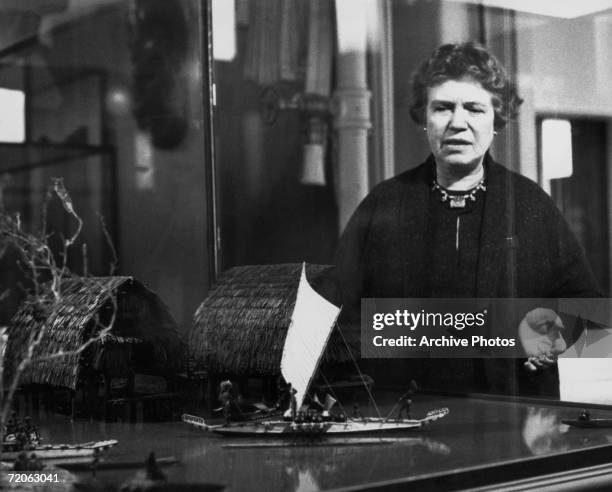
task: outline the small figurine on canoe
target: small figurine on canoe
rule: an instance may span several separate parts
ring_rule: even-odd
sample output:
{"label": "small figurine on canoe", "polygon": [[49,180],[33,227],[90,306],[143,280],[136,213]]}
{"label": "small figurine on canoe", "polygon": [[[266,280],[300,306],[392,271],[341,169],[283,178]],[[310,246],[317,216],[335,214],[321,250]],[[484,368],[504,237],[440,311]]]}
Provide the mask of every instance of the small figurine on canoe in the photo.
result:
{"label": "small figurine on canoe", "polygon": [[26,416],[23,421],[18,418],[16,412],[13,411],[3,430],[2,442],[3,450],[10,451],[25,451],[34,449],[40,444],[40,438],[37,427],[33,424],[30,417]]}

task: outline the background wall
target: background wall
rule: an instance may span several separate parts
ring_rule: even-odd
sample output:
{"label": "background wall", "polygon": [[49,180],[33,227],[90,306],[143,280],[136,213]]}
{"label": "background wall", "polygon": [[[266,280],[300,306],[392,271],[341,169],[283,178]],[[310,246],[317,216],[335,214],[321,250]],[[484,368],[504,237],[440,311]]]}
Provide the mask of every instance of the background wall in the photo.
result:
{"label": "background wall", "polygon": [[520,92],[525,101],[521,109],[520,120],[521,154],[522,172],[537,181],[537,147],[535,117],[537,113],[607,117],[612,116],[612,65],[608,62],[612,55],[612,15],[608,13],[592,15],[577,19],[566,20],[518,13],[516,18],[517,55]]}
{"label": "background wall", "polygon": [[[581,218],[574,229],[578,236],[584,227],[591,227],[593,237],[604,235],[597,243],[584,245],[588,250],[598,244],[611,244],[612,218],[609,200],[609,191],[612,187],[612,149],[611,143],[612,99],[612,66],[608,61],[612,56],[612,15],[606,12],[568,20],[517,13],[516,22],[517,55],[520,93],[525,100],[520,112],[520,152],[521,172],[535,181],[539,180],[537,116],[541,116],[600,121],[607,125],[607,151],[603,152],[603,161],[599,165],[600,171],[599,180],[588,187],[590,194],[601,188],[606,195],[597,199],[603,200],[604,223],[608,223],[608,228],[602,228],[599,222],[589,225],[597,219],[589,214],[588,191],[581,189],[585,204],[569,212],[568,220],[573,227],[577,217]],[[600,264],[612,266],[612,251],[599,251],[590,259],[594,267]],[[611,271],[607,275],[596,273],[603,285],[610,277]],[[575,148],[574,152],[586,157],[588,153]],[[597,261],[603,255],[609,259]],[[602,187],[601,180],[606,184]]]}
{"label": "background wall", "polygon": [[422,130],[410,117],[409,110],[411,87],[411,76],[421,62],[440,44],[441,36],[441,11],[439,2],[420,2],[412,3],[395,1],[393,5],[392,15],[393,29],[394,94],[395,98],[394,104],[395,108],[394,120],[395,126],[395,159],[396,173],[415,167],[425,159],[429,153],[427,142]]}

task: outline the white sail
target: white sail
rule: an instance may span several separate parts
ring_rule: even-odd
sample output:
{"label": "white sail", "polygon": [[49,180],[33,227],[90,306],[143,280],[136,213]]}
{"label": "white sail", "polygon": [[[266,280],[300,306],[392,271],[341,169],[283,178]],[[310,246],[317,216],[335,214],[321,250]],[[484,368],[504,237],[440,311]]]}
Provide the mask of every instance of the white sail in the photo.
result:
{"label": "white sail", "polygon": [[286,382],[291,383],[294,390],[298,409],[302,404],[308,388],[311,382],[340,310],[317,293],[308,283],[305,272],[305,264],[303,264],[295,304],[285,342],[281,363],[281,372]]}

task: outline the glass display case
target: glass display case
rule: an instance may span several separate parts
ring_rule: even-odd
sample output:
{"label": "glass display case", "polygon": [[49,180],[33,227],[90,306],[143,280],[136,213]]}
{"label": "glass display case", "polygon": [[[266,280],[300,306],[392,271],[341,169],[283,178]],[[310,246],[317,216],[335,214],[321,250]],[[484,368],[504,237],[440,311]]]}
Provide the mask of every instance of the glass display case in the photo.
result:
{"label": "glass display case", "polygon": [[[89,273],[102,276],[117,259],[115,275],[136,277],[165,303],[187,341],[197,321],[197,311],[221,278],[234,267],[315,264],[324,269],[338,261],[337,248],[350,218],[363,199],[381,183],[417,168],[431,153],[426,130],[411,118],[412,74],[440,44],[473,42],[483,46],[501,62],[523,101],[518,116],[493,136],[490,154],[540,197],[557,223],[565,224],[574,249],[583,251],[603,296],[609,295],[611,273],[612,101],[612,2],[514,2],[503,0],[14,0],[0,2],[0,90],[13,91],[19,101],[0,109],[0,127],[15,130],[0,143],[0,197],[6,210],[19,213],[28,227],[51,226],[58,238],[72,230],[57,204],[42,212],[51,179],[61,177],[84,221]],[[461,373],[435,360],[410,362],[437,375],[438,385],[426,386],[414,396],[413,413],[420,416],[432,408],[449,407],[450,415],[416,432],[363,439],[296,441],[228,439],[193,429],[178,421],[164,422],[75,422],[40,411],[40,428],[49,441],[120,440],[104,459],[109,463],[137,462],[146,449],[181,462],[165,469],[169,486],[210,483],[236,490],[478,489],[496,490],[609,488],[612,429],[575,427],[562,423],[589,411],[592,418],[612,418],[612,350],[592,351],[589,357],[552,361],[549,391],[523,395],[457,391]],[[367,361],[369,379],[383,414],[391,415],[411,376],[411,364],[392,358]],[[206,366],[192,372],[192,359],[184,361],[186,379],[197,372],[176,408],[214,418],[219,390]],[[24,295],[17,256],[0,246],[0,325],[8,323]],[[220,371],[214,376],[237,378],[254,400],[274,383],[278,370]],[[261,342],[244,330],[219,358],[268,356]],[[573,338],[587,348],[600,347],[611,328],[604,323],[588,324],[583,337]],[[552,237],[500,238],[509,250],[536,243],[556,251],[565,248]],[[541,249],[531,248],[528,287],[545,280],[539,268],[549,260]],[[401,275],[409,261],[420,262],[437,244],[419,243],[423,255],[408,259],[388,275],[404,286],[417,276]],[[388,215],[405,233],[406,243],[375,236],[374,242],[402,247],[414,236],[405,215]],[[232,281],[227,310],[241,305],[247,282],[239,276]],[[103,465],[96,473],[100,480],[118,486],[132,471],[105,471]],[[541,207],[527,207],[529,214],[511,216],[513,227],[535,218],[547,226]],[[272,335],[264,323],[260,325],[268,346],[281,347],[282,329]],[[458,251],[459,219],[443,237]],[[369,415],[375,411],[360,393],[348,398]],[[508,259],[496,250],[487,251],[492,270]],[[257,302],[266,303],[254,285],[259,278],[247,279]],[[381,265],[395,252],[384,248],[374,264]],[[75,255],[70,268],[84,270],[83,256]],[[478,363],[474,369],[487,376],[490,365]],[[76,467],[74,472],[86,480],[92,471]],[[512,362],[522,371],[528,355]],[[345,365],[332,368],[344,377]],[[469,259],[476,265],[480,250]]]}
{"label": "glass display case", "polygon": [[[136,461],[153,449],[162,463],[170,458],[179,464],[162,467],[169,483],[178,488],[207,484],[234,490],[425,490],[606,490],[612,482],[610,464],[612,429],[570,427],[561,421],[576,418],[585,410],[581,405],[529,399],[495,398],[485,395],[417,394],[413,399],[413,412],[417,417],[432,408],[447,407],[450,414],[424,428],[400,434],[385,434],[374,437],[303,439],[280,439],[228,438],[178,423],[134,423],[122,422],[95,424],[78,421],[72,424],[71,432],[77,442],[117,439],[120,443],[106,453],[96,474],[97,480],[117,485],[133,476],[133,470],[105,470],[104,462],[114,463]],[[41,431],[51,438],[61,439],[67,429],[67,422],[56,419],[43,424]],[[385,414],[394,411],[396,395],[377,392],[381,411]],[[612,417],[612,407],[588,406],[592,418]],[[92,475],[88,465],[82,465],[65,465],[84,480]]]}

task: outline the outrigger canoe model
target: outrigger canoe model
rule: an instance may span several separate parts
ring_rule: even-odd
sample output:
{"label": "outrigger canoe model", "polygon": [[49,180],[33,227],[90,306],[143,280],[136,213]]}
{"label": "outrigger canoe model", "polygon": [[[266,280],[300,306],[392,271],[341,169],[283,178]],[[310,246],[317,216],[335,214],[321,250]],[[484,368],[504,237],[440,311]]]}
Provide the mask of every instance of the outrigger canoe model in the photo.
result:
{"label": "outrigger canoe model", "polygon": [[104,440],[104,441],[81,443],[82,444],[57,444],[39,445],[29,449],[17,450],[9,450],[12,448],[5,443],[2,455],[2,460],[12,461],[16,460],[19,455],[24,452],[28,454],[35,453],[37,458],[43,460],[54,460],[66,458],[80,458],[92,456],[97,453],[107,450],[117,444],[118,440]]}
{"label": "outrigger canoe model", "polygon": [[280,420],[269,420],[249,422],[231,422],[227,424],[209,425],[201,417],[185,414],[181,417],[184,422],[204,430],[227,436],[280,437],[290,437],[303,436],[307,437],[324,436],[348,436],[375,435],[381,433],[393,433],[416,429],[427,425],[434,421],[444,417],[450,412],[445,408],[431,411],[423,419],[397,419],[369,418],[353,419],[349,418],[343,421],[299,422]]}
{"label": "outrigger canoe model", "polygon": [[[219,425],[209,425],[200,417],[185,414],[182,418],[184,422],[202,429],[228,436],[279,437],[297,437],[372,435],[418,429],[447,415],[450,411],[446,408],[431,411],[422,419],[400,418],[395,419],[382,417],[354,418],[332,415],[331,408],[336,400],[329,395],[323,412],[312,415],[300,415],[306,398],[323,353],[336,322],[340,309],[329,302],[317,293],[308,283],[303,265],[290,324],[286,335],[280,367],[282,376],[288,384],[292,400],[289,408],[281,418],[274,417],[236,422],[226,417],[226,423]],[[363,382],[369,392],[367,382],[362,374]]]}

